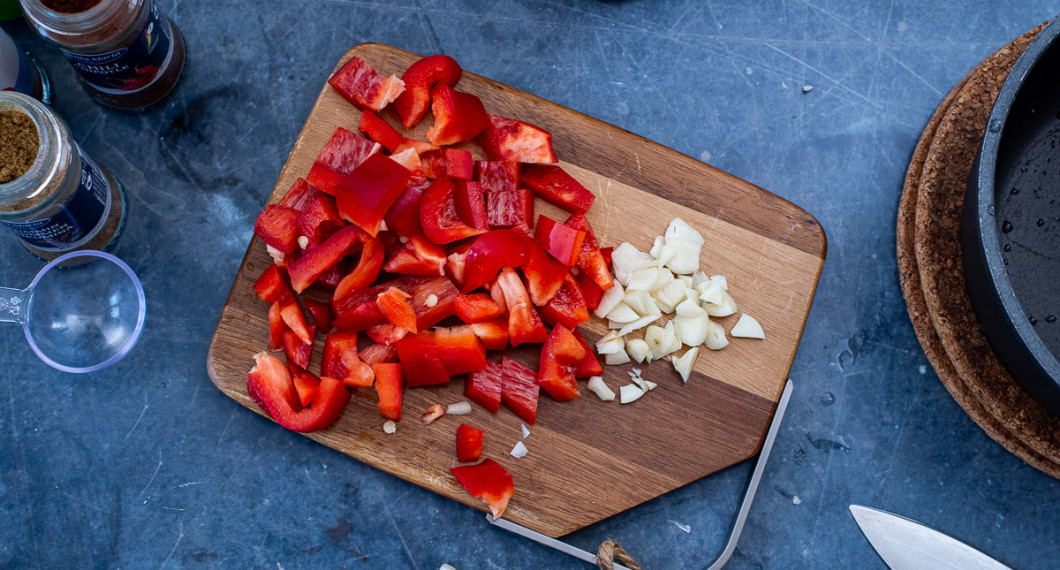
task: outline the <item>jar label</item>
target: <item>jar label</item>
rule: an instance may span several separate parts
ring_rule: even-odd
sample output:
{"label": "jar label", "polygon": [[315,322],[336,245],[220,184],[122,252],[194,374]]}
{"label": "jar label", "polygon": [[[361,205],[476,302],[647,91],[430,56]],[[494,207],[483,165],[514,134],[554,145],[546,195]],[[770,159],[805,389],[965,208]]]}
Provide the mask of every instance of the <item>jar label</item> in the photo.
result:
{"label": "jar label", "polygon": [[93,231],[98,227],[106,212],[111,195],[110,184],[98,165],[87,156],[79,152],[81,159],[80,181],[67,204],[49,212],[48,216],[34,220],[18,222],[0,222],[15,233],[20,239],[31,246],[47,250],[61,250],[75,247],[92,236]]}
{"label": "jar label", "polygon": [[152,4],[143,30],[129,45],[107,53],[91,55],[84,55],[62,50],[65,56],[86,82],[103,91],[118,93],[139,90],[151,84],[157,77],[170,52],[171,42],[168,21],[158,13],[156,7]]}

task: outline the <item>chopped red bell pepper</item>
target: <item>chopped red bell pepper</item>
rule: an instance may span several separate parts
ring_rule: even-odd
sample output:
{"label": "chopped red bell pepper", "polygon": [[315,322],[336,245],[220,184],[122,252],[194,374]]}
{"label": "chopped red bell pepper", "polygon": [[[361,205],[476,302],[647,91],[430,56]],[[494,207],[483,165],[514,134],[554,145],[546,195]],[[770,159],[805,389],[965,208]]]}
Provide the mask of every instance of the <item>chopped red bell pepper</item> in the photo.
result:
{"label": "chopped red bell pepper", "polygon": [[454,197],[459,218],[466,224],[477,229],[487,230],[488,226],[482,189],[478,182],[465,180],[456,180]]}
{"label": "chopped red bell pepper", "polygon": [[422,196],[420,203],[420,223],[424,233],[431,241],[437,244],[445,244],[485,233],[486,230],[473,227],[464,222],[460,217],[456,200],[456,186],[450,178],[439,178],[430,185]]}
{"label": "chopped red bell pepper", "polygon": [[321,376],[334,378],[348,386],[370,386],[374,379],[372,368],[363,362],[359,356],[357,345],[357,333],[333,332],[328,334],[325,340],[321,370]]}
{"label": "chopped red bell pepper", "polygon": [[342,384],[332,378],[322,378],[317,395],[307,409],[302,407],[287,366],[277,358],[263,352],[255,355],[255,365],[248,374],[248,392],[255,401],[265,412],[282,426],[293,431],[309,432],[322,430],[334,422],[341,414],[349,399],[349,392]]}
{"label": "chopped red bell pepper", "polygon": [[513,119],[489,114],[490,126],[477,136],[476,140],[485,151],[491,160],[504,160],[523,163],[543,163],[550,164],[558,162],[552,144],[552,134],[536,126]]}
{"label": "chopped red bell pepper", "polygon": [[537,164],[528,166],[521,171],[521,183],[530,188],[540,197],[549,202],[570,212],[584,212],[589,209],[595,197],[592,193],[558,165],[551,165]]}
{"label": "chopped red bell pepper", "polygon": [[451,145],[470,140],[490,125],[489,118],[481,101],[477,96],[458,91],[445,84],[437,84],[431,91],[431,107],[435,120],[434,124],[426,133],[427,140],[436,145]]}
{"label": "chopped red bell pepper", "polygon": [[370,339],[379,345],[394,345],[409,333],[406,329],[399,327],[388,322],[369,327],[366,332]]}
{"label": "chopped red bell pepper", "polygon": [[372,367],[376,380],[375,386],[379,399],[379,405],[382,417],[400,422],[403,393],[402,372],[402,365],[398,363],[379,363]]}
{"label": "chopped red bell pepper", "polygon": [[366,364],[373,366],[380,363],[388,363],[397,362],[398,356],[396,346],[393,344],[388,345],[384,344],[373,344],[366,347],[358,353],[360,357]]}
{"label": "chopped red bell pepper", "polygon": [[368,64],[359,58],[353,57],[329,78],[328,83],[345,98],[358,108],[362,110],[369,109],[377,112],[400,96],[405,87],[404,82],[395,76],[384,77]]}
{"label": "chopped red bell pepper", "polygon": [[279,205],[295,209],[300,211],[315,197],[322,192],[310,184],[304,178],[298,178],[287,191],[279,203]]}
{"label": "chopped red bell pepper", "polygon": [[508,319],[502,316],[488,321],[473,323],[470,325],[484,347],[488,350],[504,350],[508,344]]}
{"label": "chopped red bell pepper", "polygon": [[540,308],[540,315],[544,321],[554,325],[559,323],[571,330],[575,329],[579,324],[588,320],[589,316],[588,308],[580,287],[572,274],[568,273],[562,286],[551,298],[548,303]]}
{"label": "chopped red bell pepper", "polygon": [[528,294],[522,282],[513,269],[504,267],[497,279],[496,286],[501,289],[509,315],[509,341],[513,347],[526,342],[535,343],[544,342],[549,335],[539,315],[531,302]]}
{"label": "chopped red bell pepper", "polygon": [[321,273],[314,282],[315,285],[334,290],[337,286],[348,273],[352,265],[349,258],[344,258],[335,265]]}
{"label": "chopped red bell pepper", "polygon": [[579,363],[574,373],[577,378],[589,378],[593,376],[603,375],[604,371],[603,367],[600,363],[593,349],[579,331],[573,330],[573,334],[585,351],[586,356]]}
{"label": "chopped red bell pepper", "polygon": [[468,374],[465,386],[465,396],[495,414],[498,412],[501,402],[503,375],[503,367],[499,364],[492,362],[487,362],[486,367],[481,370]]}
{"label": "chopped red bell pepper", "polygon": [[413,148],[421,156],[425,153],[438,150],[440,147],[425,141],[415,140],[417,139],[406,138],[404,142],[396,151],[399,152],[403,151],[409,148]]}
{"label": "chopped red bell pepper", "polygon": [[536,412],[540,391],[540,387],[537,382],[537,372],[519,363],[505,357],[500,361],[503,369],[502,380],[502,403],[518,417],[530,425],[534,425],[536,418]]}
{"label": "chopped red bell pepper", "polygon": [[334,316],[331,307],[329,303],[308,298],[303,298],[303,303],[312,316],[314,321],[318,326],[317,332],[325,334],[331,331]]}
{"label": "chopped red bell pepper", "polygon": [[592,311],[596,310],[602,298],[604,292],[596,283],[588,273],[583,271],[579,271],[577,277],[578,284],[582,291],[588,309]]}
{"label": "chopped red bell pepper", "polygon": [[446,252],[439,246],[433,243],[420,233],[412,236],[386,263],[383,268],[386,272],[393,273],[415,275],[432,275],[436,276],[445,274],[444,267],[447,261]]}
{"label": "chopped red bell pepper", "polygon": [[289,254],[295,251],[298,246],[297,239],[299,234],[298,229],[298,223],[299,211],[285,206],[271,204],[266,206],[258,216],[255,223],[254,232],[268,245],[285,254]]}
{"label": "chopped red bell pepper", "polygon": [[288,363],[288,367],[291,374],[295,390],[298,396],[299,401],[303,407],[310,405],[315,398],[319,391],[321,381],[320,378],[295,364]]}
{"label": "chopped red bell pepper", "polygon": [[371,240],[361,229],[355,226],[345,226],[330,237],[322,244],[308,252],[289,266],[288,271],[292,286],[296,292],[300,293],[307,288],[325,271],[336,264],[347,255],[356,244],[367,242]]}
{"label": "chopped red bell pepper", "polygon": [[426,177],[433,179],[447,177],[464,180],[471,180],[474,176],[474,162],[472,153],[466,150],[451,148],[444,148],[423,153],[421,157]]}
{"label": "chopped red bell pepper", "polygon": [[297,223],[300,235],[307,237],[308,243],[302,250],[309,250],[319,245],[345,225],[338,212],[334,199],[330,196],[321,192],[307,203],[299,215]]}
{"label": "chopped red bell pepper", "polygon": [[425,173],[421,159],[417,151],[413,148],[406,148],[390,155],[390,159],[404,167],[410,172],[410,177],[424,177]]}
{"label": "chopped red bell pepper", "polygon": [[390,287],[376,298],[377,306],[390,323],[411,333],[417,333],[416,314],[409,302],[411,295],[395,287]]}
{"label": "chopped red bell pepper", "polygon": [[392,153],[400,146],[404,143],[405,137],[380,117],[370,110],[364,110],[359,125],[359,130],[367,134],[369,138],[378,143]]}
{"label": "chopped red bell pepper", "polygon": [[281,302],[277,301],[272,304],[268,313],[269,329],[269,333],[268,351],[277,351],[283,349],[283,342],[284,332],[289,330],[281,315]]}
{"label": "chopped red bell pepper", "polygon": [[526,261],[528,256],[528,240],[523,236],[512,230],[491,230],[482,235],[473,242],[466,258],[465,265],[463,292],[469,292],[480,287],[493,280],[503,267],[518,267]]}
{"label": "chopped red bell pepper", "polygon": [[[312,340],[308,343],[301,340],[295,332],[291,330],[284,331],[283,340],[284,352],[288,363],[292,363],[304,368],[308,368],[310,359],[312,354],[313,344]],[[311,323],[308,328],[312,339],[315,335],[317,325]]]}
{"label": "chopped red bell pepper", "polygon": [[413,296],[410,302],[417,315],[417,329],[422,331],[430,328],[454,312],[454,301],[459,292],[447,278],[442,276],[435,277],[406,275],[393,280],[355,291],[346,296],[333,298],[332,305],[337,316],[333,324],[341,330],[359,331],[386,321],[375,302],[378,295],[392,286],[400,289]]}
{"label": "chopped red bell pepper", "polygon": [[363,244],[357,266],[336,285],[333,296],[337,298],[345,297],[354,291],[365,288],[376,279],[381,269],[385,257],[382,243],[380,239],[371,237],[363,233],[358,237]]}
{"label": "chopped red bell pepper", "polygon": [[311,344],[313,337],[304,315],[297,301],[293,299],[280,306],[280,315],[284,322],[297,336],[303,342]]}
{"label": "chopped red bell pepper", "polygon": [[321,191],[334,196],[339,182],[369,157],[377,153],[382,146],[342,127],[338,127],[318,156],[306,177],[307,182]]}
{"label": "chopped red bell pepper", "polygon": [[446,274],[455,285],[462,287],[466,278],[466,259],[470,250],[471,244],[465,242],[454,247],[449,251],[444,268]]}
{"label": "chopped red bell pepper", "polygon": [[586,357],[586,350],[570,330],[561,324],[557,324],[545,342],[541,355],[537,383],[557,401],[564,401],[579,397],[580,393],[578,389],[575,373],[579,365]]}
{"label": "chopped red bell pepper", "polygon": [[529,235],[534,213],[534,194],[528,189],[518,189],[513,191],[501,192],[490,192],[486,193],[487,203],[487,224],[492,229],[501,229],[506,228],[517,229],[525,235]]}
{"label": "chopped red bell pepper", "polygon": [[519,186],[519,180],[520,166],[518,162],[497,160],[479,161],[475,163],[475,179],[481,183],[484,192],[511,192],[517,190]]}
{"label": "chopped red bell pepper", "polygon": [[457,297],[454,304],[456,316],[466,323],[471,324],[490,320],[503,315],[503,309],[488,295],[481,293],[464,294]]}
{"label": "chopped red bell pepper", "polygon": [[484,432],[461,422],[457,429],[456,438],[456,444],[458,461],[463,462],[469,462],[476,461],[481,458]]}
{"label": "chopped red bell pepper", "polygon": [[397,343],[399,359],[405,372],[407,385],[412,387],[438,384],[448,382],[453,375],[481,370],[486,365],[485,350],[469,325],[448,328],[440,327],[430,330],[425,330],[415,335],[408,335]]}
{"label": "chopped red bell pepper", "polygon": [[335,190],[339,212],[343,218],[360,227],[373,236],[377,235],[385,215],[390,207],[405,190],[410,177],[410,171],[383,154],[373,154],[340,181]]}
{"label": "chopped red bell pepper", "polygon": [[609,271],[612,267],[612,254],[615,247],[605,247],[600,250],[605,262]]}
{"label": "chopped red bell pepper", "polygon": [[489,507],[494,518],[501,518],[511,498],[514,494],[514,484],[510,474],[502,467],[491,459],[487,458],[478,464],[469,466],[458,466],[450,469],[460,484],[473,496],[483,499]]}
{"label": "chopped red bell pepper", "polygon": [[612,288],[614,284],[611,275],[609,257],[605,259],[593,232],[584,214],[576,213],[565,221],[564,225],[576,230],[585,232],[585,237],[582,243],[576,264],[579,269],[590,278],[602,291]]}
{"label": "chopped red bell pepper", "polygon": [[420,203],[422,196],[431,183],[428,179],[421,177],[411,177],[404,191],[391,206],[385,217],[386,224],[389,229],[403,236],[411,236],[422,232],[420,221]]}
{"label": "chopped red bell pepper", "polygon": [[586,233],[561,224],[541,214],[538,218],[535,233],[535,240],[545,248],[555,258],[569,267],[574,266],[577,261]]}
{"label": "chopped red bell pepper", "polygon": [[431,90],[436,85],[441,83],[452,86],[458,82],[462,74],[462,70],[458,64],[452,57],[445,55],[432,55],[421,58],[408,67],[401,78],[405,85],[405,89],[398,98],[394,100],[393,106],[406,129],[410,128],[418,123],[426,113],[430,105]]}
{"label": "chopped red bell pepper", "polygon": [[265,270],[259,278],[255,281],[254,288],[259,297],[265,302],[272,303],[279,301],[285,302],[289,300],[293,297],[293,293],[290,289],[278,267],[274,263]]}
{"label": "chopped red bell pepper", "polygon": [[535,241],[527,240],[529,254],[527,260],[522,266],[522,271],[526,279],[528,291],[532,302],[537,306],[545,306],[563,285],[571,270],[547,252]]}

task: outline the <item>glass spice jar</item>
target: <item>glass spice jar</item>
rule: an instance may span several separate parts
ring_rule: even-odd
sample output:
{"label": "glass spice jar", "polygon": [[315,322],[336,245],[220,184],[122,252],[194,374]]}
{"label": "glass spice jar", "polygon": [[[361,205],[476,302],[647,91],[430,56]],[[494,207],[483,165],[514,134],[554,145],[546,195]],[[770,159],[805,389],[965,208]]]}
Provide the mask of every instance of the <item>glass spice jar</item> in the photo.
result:
{"label": "glass spice jar", "polygon": [[50,103],[51,89],[47,74],[42,67],[6,33],[0,28],[0,91],[16,91],[30,95],[46,103]]}
{"label": "glass spice jar", "polygon": [[45,105],[33,98],[17,92],[0,92],[0,176],[0,180],[11,180],[0,184],[0,224],[12,231],[29,251],[46,260],[51,260],[66,252],[82,249],[106,250],[113,246],[124,225],[126,209],[124,189],[112,175],[86,155],[72,139],[67,125]]}
{"label": "glass spice jar", "polygon": [[165,98],[178,84],[185,62],[185,47],[180,30],[157,8],[152,0],[20,0],[26,20],[41,36],[58,44],[66,58],[79,73],[86,92],[101,104],[123,111],[140,111]]}

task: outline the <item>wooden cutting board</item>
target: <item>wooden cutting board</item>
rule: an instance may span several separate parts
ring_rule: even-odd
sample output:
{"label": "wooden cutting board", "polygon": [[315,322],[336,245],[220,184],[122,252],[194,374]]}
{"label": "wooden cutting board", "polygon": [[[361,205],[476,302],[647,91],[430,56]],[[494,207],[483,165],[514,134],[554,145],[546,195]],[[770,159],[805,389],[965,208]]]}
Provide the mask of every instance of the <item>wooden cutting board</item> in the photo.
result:
{"label": "wooden cutting board", "polygon": [[[426,427],[418,419],[429,406],[464,400],[462,378],[438,387],[407,390],[397,433],[384,434],[374,389],[357,389],[344,415],[326,430],[305,436],[392,474],[480,510],[486,510],[484,503],[466,493],[449,473],[455,464],[455,429],[462,421],[485,431],[484,456],[494,458],[512,473],[517,491],[504,517],[555,538],[579,529],[753,456],[760,446],[798,345],[823,264],[826,246],[823,229],[808,212],[760,188],[672,150],[592,118],[505,85],[465,72],[456,88],[480,96],[488,112],[527,121],[550,131],[563,167],[597,195],[588,218],[601,244],[616,246],[626,240],[646,252],[675,216],[699,229],[706,241],[700,266],[709,274],[725,274],[740,312],[721,321],[728,331],[743,311],[759,319],[766,333],[766,340],[734,339],[722,351],[703,350],[686,385],[666,360],[642,366],[644,378],[658,383],[658,388],[632,403],[602,402],[585,389],[577,400],[557,404],[542,392],[536,424],[525,442],[530,454],[518,460],[508,454],[522,437],[519,419],[503,407],[496,416],[475,404],[470,416],[447,416]],[[247,373],[253,365],[253,355],[266,348],[268,305],[256,297],[251,285],[272,260],[256,236],[250,243],[221,316],[208,355],[208,371],[215,386],[243,405],[261,414],[246,392]],[[325,84],[281,173],[269,202],[276,203],[298,177],[304,176],[338,125],[356,132],[361,113]],[[349,50],[338,65],[355,55],[385,74],[401,74],[418,56],[389,46],[365,43]],[[606,368],[605,381],[614,391],[628,382],[631,364]],[[522,348],[505,354],[536,369],[539,347]],[[596,318],[580,327],[591,342],[607,331],[606,323]],[[536,211],[562,221],[566,214],[538,199]],[[319,372],[322,342],[316,342],[311,370]],[[412,133],[419,140],[432,121],[429,115]],[[400,126],[396,117],[384,110],[383,119]],[[485,157],[476,147],[468,146],[480,159]]]}

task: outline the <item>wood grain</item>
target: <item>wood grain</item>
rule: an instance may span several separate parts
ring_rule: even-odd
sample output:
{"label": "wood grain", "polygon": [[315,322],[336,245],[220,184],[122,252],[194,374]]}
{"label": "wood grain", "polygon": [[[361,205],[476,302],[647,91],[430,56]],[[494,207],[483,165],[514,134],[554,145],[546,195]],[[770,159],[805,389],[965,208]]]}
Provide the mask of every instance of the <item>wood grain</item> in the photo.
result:
{"label": "wood grain", "polygon": [[[455,426],[463,422],[485,430],[484,455],[496,459],[511,472],[518,488],[505,517],[551,536],[562,536],[753,456],[760,445],[795,354],[825,257],[825,234],[813,216],[783,199],[700,162],[622,130],[534,96],[466,72],[457,87],[481,97],[489,112],[528,121],[551,131],[564,167],[598,196],[588,218],[602,244],[616,245],[627,240],[645,251],[675,216],[699,229],[707,241],[701,264],[711,274],[725,274],[741,311],[755,316],[766,330],[767,340],[734,339],[723,351],[702,353],[689,382],[684,385],[667,361],[644,366],[643,376],[660,386],[633,404],[603,403],[590,394],[559,404],[542,395],[537,424],[525,442],[530,454],[518,460],[508,454],[521,435],[520,420],[504,408],[496,416],[475,405],[471,416],[447,417],[423,427],[418,418],[431,404],[464,400],[461,378],[440,387],[407,390],[397,434],[384,435],[373,389],[358,389],[341,419],[325,431],[306,436],[401,478],[483,511],[486,505],[460,488],[448,471],[455,465]],[[260,414],[246,393],[246,374],[267,339],[267,305],[255,296],[251,284],[271,262],[262,242],[252,239],[223,311],[208,355],[208,371],[214,384],[235,400]],[[338,125],[356,131],[361,113],[325,85],[280,175],[269,202],[277,202],[296,179],[303,176]],[[380,44],[362,44],[351,49],[339,64],[356,54],[384,74],[399,74],[419,56]],[[537,369],[538,347],[519,347],[505,355]],[[629,365],[606,368],[605,381],[614,389],[628,382]],[[591,340],[606,331],[605,323],[595,318],[581,328]],[[539,200],[536,211],[562,220],[566,215]],[[412,132],[420,139],[432,119],[428,118]],[[319,368],[321,342],[317,343],[311,370]],[[721,321],[729,330],[739,313]],[[397,126],[396,118],[384,110],[382,117]]]}

